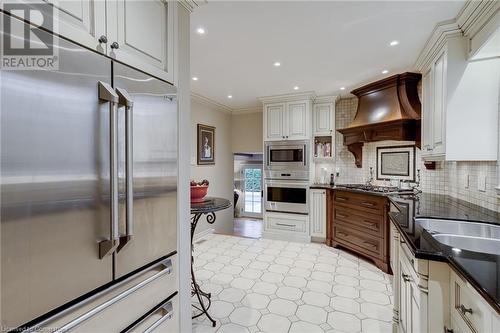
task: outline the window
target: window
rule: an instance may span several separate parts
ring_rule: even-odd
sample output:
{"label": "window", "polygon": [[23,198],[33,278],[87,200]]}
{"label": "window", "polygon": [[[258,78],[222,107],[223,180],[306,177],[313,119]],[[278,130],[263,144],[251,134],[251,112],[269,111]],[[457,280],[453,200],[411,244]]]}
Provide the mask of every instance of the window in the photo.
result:
{"label": "window", "polygon": [[260,216],[262,213],[262,170],[261,166],[247,166],[243,168],[244,188],[244,215],[251,215]]}

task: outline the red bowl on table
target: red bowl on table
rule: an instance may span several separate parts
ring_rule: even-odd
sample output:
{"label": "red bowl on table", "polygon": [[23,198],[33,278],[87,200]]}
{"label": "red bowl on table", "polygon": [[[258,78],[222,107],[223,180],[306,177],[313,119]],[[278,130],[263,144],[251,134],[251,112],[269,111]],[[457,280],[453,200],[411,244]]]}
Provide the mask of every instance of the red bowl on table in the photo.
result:
{"label": "red bowl on table", "polygon": [[207,194],[208,189],[208,185],[200,185],[198,186],[191,186],[191,202],[203,202],[204,200],[204,198]]}

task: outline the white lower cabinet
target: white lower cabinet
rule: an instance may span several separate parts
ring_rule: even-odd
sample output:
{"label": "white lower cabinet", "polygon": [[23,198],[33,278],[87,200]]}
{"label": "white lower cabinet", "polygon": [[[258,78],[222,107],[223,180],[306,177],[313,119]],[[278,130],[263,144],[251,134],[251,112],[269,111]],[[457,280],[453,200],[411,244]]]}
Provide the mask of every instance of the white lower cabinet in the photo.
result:
{"label": "white lower cabinet", "polygon": [[48,321],[43,325],[42,329],[78,332],[143,332],[150,328],[158,327],[154,332],[178,332],[178,296],[175,292],[178,290],[176,262],[176,255],[137,274],[116,287],[98,294],[86,302],[74,306],[60,316]]}
{"label": "white lower cabinet", "polygon": [[309,217],[308,215],[271,212],[266,212],[264,216],[264,226],[263,237],[266,238],[290,241],[306,242],[310,242],[309,221]]}
{"label": "white lower cabinet", "polygon": [[391,268],[394,274],[393,283],[394,306],[393,327],[393,332],[410,333],[426,333],[443,332],[445,326],[449,324],[449,282],[450,270],[447,263],[431,261],[415,258],[404,238],[391,222],[390,230],[391,236],[390,242],[391,250]]}
{"label": "white lower cabinet", "polygon": [[500,326],[499,327],[500,317],[472,287],[456,273],[452,272],[450,278],[450,288],[451,328],[454,333],[488,333],[499,332]]}
{"label": "white lower cabinet", "polygon": [[310,215],[311,237],[315,237],[325,239],[326,237],[326,190],[320,189],[310,189]]}

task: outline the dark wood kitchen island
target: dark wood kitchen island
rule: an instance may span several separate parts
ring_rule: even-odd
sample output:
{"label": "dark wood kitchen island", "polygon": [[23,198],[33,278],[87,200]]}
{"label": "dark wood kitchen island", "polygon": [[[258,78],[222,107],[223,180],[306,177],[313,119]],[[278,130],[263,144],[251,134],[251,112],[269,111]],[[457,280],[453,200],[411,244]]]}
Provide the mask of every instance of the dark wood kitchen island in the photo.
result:
{"label": "dark wood kitchen island", "polygon": [[318,188],[327,190],[326,201],[327,212],[326,221],[326,245],[334,247],[342,247],[350,250],[374,262],[377,267],[386,273],[391,273],[389,264],[390,252],[389,220],[388,216],[389,206],[389,200],[386,193],[378,193],[325,185],[315,185],[310,188]]}

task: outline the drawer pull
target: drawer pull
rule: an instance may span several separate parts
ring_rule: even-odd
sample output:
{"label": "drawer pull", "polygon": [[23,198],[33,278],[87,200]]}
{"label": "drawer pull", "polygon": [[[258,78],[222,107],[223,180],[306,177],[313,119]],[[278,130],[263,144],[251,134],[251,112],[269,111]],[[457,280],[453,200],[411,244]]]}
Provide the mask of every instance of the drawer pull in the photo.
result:
{"label": "drawer pull", "polygon": [[61,327],[53,332],[59,333],[66,332],[71,330],[84,322],[89,319],[100,313],[109,307],[127,297],[133,293],[154,281],[166,274],[172,274],[172,263],[171,259],[165,259],[158,264],[150,268],[149,270],[159,267],[163,267],[160,271],[153,275],[110,299],[78,317],[70,322]]}
{"label": "drawer pull", "polygon": [[336,200],[339,201],[348,201],[348,199],[343,197],[336,197]]}
{"label": "drawer pull", "polygon": [[276,223],[276,225],[290,227],[294,227],[295,229],[296,225],[290,224],[280,223]]}
{"label": "drawer pull", "polygon": [[404,282],[410,282],[411,280],[410,276],[407,274],[402,273],[402,278]]}
{"label": "drawer pull", "polygon": [[349,216],[347,215],[342,214],[338,213],[337,213],[337,215],[336,213],[337,217],[343,218],[347,218]]}
{"label": "drawer pull", "polygon": [[366,241],[363,241],[363,244],[365,244],[371,247],[372,248],[376,249],[377,247],[378,246],[374,244]]}
{"label": "drawer pull", "polygon": [[375,227],[375,228],[377,227],[377,223],[372,222],[367,220],[362,221],[368,226],[371,227]]}
{"label": "drawer pull", "polygon": [[459,308],[463,315],[464,314],[469,313],[471,315],[473,314],[473,310],[470,308],[465,307],[462,303]]}
{"label": "drawer pull", "polygon": [[173,303],[169,302],[159,309],[161,309],[163,313],[163,314],[161,318],[160,318],[156,321],[144,331],[144,333],[148,333],[152,332],[159,326],[164,322],[167,320],[170,320],[173,316],[173,309],[172,304]]}
{"label": "drawer pull", "polygon": [[340,232],[337,232],[338,235],[342,237],[348,237],[348,235],[344,233]]}
{"label": "drawer pull", "polygon": [[376,205],[375,204],[371,202],[364,201],[360,203],[363,205],[372,207]]}

